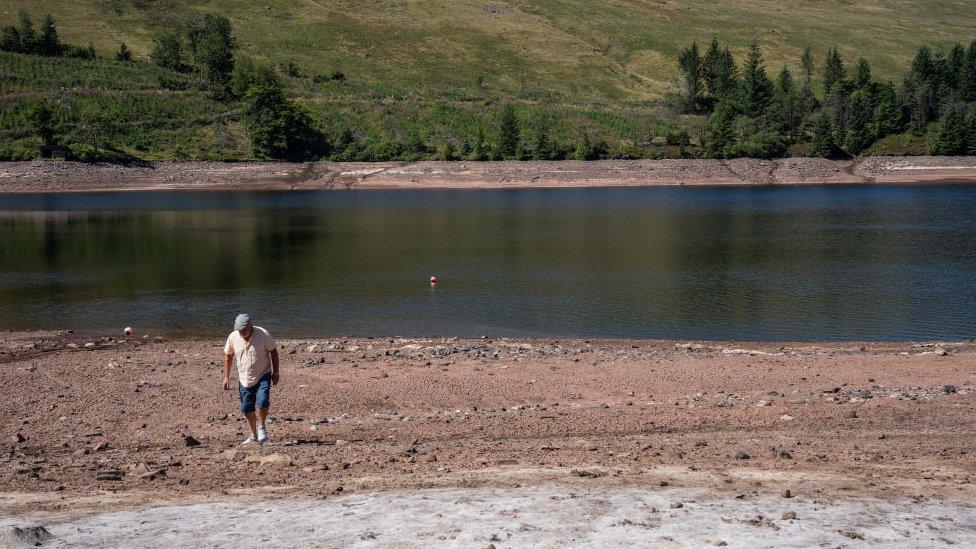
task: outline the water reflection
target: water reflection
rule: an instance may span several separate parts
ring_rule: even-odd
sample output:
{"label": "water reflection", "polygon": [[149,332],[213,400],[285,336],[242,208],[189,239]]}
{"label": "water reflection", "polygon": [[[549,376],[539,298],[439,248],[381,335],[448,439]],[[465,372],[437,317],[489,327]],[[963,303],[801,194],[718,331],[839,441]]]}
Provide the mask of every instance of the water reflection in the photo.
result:
{"label": "water reflection", "polygon": [[[965,338],[973,336],[976,252],[976,187],[882,187],[703,189],[577,189],[505,191],[234,193],[121,193],[0,197],[0,328],[90,327],[112,331],[129,324],[149,330],[208,335],[221,334],[236,311],[247,308],[278,333],[289,335],[467,335],[633,337],[771,340],[878,340]],[[434,292],[425,283],[434,272],[444,281]]]}

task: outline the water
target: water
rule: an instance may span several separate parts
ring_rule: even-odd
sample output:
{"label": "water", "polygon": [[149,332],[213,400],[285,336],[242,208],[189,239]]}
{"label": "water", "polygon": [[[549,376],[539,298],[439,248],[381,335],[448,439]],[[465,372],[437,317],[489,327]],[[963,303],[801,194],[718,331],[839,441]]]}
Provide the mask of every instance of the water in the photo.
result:
{"label": "water", "polygon": [[[0,329],[70,328],[114,333],[131,324],[138,332],[219,336],[230,330],[234,315],[246,310],[279,337],[350,335],[605,337],[785,341],[962,339],[976,336],[976,186],[853,186],[780,188],[644,188],[453,191],[170,192],[0,196]],[[426,282],[433,273],[442,281],[434,290]]]}

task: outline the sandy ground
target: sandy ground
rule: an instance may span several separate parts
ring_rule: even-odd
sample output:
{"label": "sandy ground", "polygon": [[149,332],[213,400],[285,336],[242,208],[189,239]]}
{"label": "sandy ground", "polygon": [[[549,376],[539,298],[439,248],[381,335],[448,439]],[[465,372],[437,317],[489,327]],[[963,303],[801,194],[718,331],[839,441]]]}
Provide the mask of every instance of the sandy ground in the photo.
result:
{"label": "sandy ground", "polygon": [[917,344],[745,344],[642,341],[394,339],[282,340],[282,384],[274,390],[270,445],[240,448],[244,428],[234,391],[221,391],[220,340],[92,337],[62,332],[0,334],[0,413],[11,419],[0,424],[0,540],[16,540],[13,528],[40,524],[53,536],[50,545],[91,546],[179,545],[200,540],[207,546],[256,546],[261,543],[337,545],[479,546],[672,544],[676,546],[727,545],[819,545],[976,543],[976,438],[976,344],[969,342]]}
{"label": "sandy ground", "polygon": [[872,157],[858,160],[838,161],[810,158],[771,160],[738,159],[730,160],[703,160],[699,159],[574,161],[424,162],[346,163],[321,162],[300,164],[248,162],[239,163],[167,162],[124,165],[114,164],[88,164],[60,161],[0,162],[0,192],[37,192],[170,189],[296,189],[485,188],[635,186],[808,184],[854,184],[976,181],[976,157]]}

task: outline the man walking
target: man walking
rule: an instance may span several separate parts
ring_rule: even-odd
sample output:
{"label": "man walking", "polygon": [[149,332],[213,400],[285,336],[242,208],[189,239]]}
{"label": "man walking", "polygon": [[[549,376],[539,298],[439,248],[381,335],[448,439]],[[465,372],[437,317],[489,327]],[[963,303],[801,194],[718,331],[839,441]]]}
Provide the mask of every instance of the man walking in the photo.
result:
{"label": "man walking", "polygon": [[236,360],[239,377],[240,408],[249,423],[250,435],[244,440],[243,445],[266,442],[268,438],[265,422],[269,411],[271,385],[278,385],[280,377],[279,358],[275,341],[264,328],[253,326],[250,316],[245,312],[236,317],[233,332],[228,336],[224,349],[224,367],[223,388],[227,391],[230,387],[230,372],[232,362]]}

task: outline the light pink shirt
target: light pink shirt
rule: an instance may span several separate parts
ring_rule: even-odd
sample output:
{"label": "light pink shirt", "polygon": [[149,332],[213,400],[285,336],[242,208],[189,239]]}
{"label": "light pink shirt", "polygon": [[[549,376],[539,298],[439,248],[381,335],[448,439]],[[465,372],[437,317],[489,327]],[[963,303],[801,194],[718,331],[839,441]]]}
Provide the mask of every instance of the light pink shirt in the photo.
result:
{"label": "light pink shirt", "polygon": [[276,342],[264,328],[254,326],[249,340],[245,340],[237,330],[233,331],[228,337],[224,349],[225,355],[234,355],[238,371],[240,383],[245,387],[251,387],[257,384],[261,377],[272,369],[272,365],[269,352],[276,349]]}

